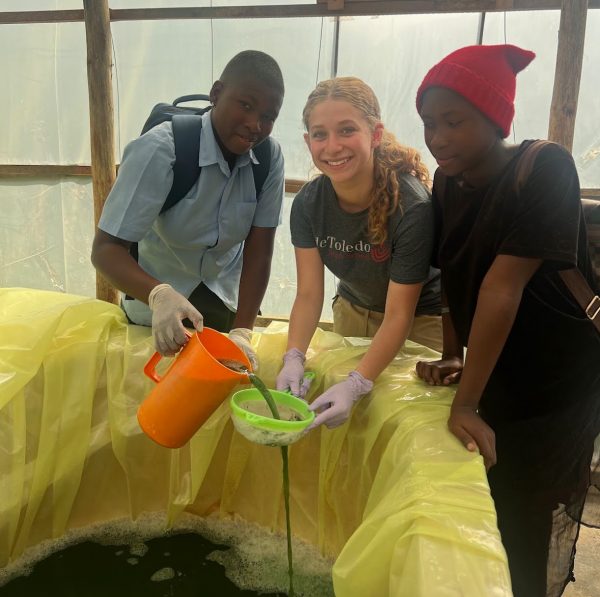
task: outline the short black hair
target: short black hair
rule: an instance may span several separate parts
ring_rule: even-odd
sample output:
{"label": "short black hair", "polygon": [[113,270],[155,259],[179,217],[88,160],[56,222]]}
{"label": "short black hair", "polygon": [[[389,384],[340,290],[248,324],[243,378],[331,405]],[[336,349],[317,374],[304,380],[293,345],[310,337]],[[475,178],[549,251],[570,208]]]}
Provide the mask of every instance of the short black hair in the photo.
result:
{"label": "short black hair", "polygon": [[267,86],[280,92],[283,97],[284,93],[284,83],[281,70],[277,62],[269,55],[263,52],[254,50],[247,50],[239,53],[230,60],[225,67],[221,75],[220,80],[225,83],[233,81],[238,81],[249,76],[253,77]]}

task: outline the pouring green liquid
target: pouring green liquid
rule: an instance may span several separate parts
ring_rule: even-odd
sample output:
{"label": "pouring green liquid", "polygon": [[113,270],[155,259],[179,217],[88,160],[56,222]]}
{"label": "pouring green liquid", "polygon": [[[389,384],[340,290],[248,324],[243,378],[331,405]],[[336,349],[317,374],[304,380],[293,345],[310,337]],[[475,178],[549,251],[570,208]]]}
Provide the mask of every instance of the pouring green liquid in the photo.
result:
{"label": "pouring green liquid", "polygon": [[[288,593],[290,597],[294,597],[295,594],[293,584],[293,558],[291,536],[291,528],[289,498],[289,475],[288,446],[280,446],[283,466],[283,479],[284,501],[286,517],[287,547],[289,584],[289,589]],[[274,418],[281,419],[276,405],[269,391],[261,380],[254,373],[249,373],[248,375],[251,382],[264,398],[268,405]]]}
{"label": "pouring green liquid", "polygon": [[[293,581],[293,560],[289,496],[289,471],[288,446],[280,446],[283,468],[282,472],[283,480],[284,503],[286,516],[287,549],[288,563],[289,589],[288,594],[291,597],[295,596]],[[281,419],[281,418],[274,400],[271,394],[261,379],[253,373],[248,372],[247,368],[240,363],[226,360],[220,360],[222,364],[234,370],[247,373],[250,380],[253,385],[261,394],[265,400],[274,419]]]}

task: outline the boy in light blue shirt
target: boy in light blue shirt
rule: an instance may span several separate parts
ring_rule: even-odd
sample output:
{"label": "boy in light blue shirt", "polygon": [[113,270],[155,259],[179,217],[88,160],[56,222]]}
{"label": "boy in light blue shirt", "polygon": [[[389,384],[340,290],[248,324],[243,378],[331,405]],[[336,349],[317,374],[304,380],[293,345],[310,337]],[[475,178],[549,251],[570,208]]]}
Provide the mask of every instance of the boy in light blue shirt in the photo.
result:
{"label": "boy in light blue shirt", "polygon": [[[118,177],[104,207],[92,249],[92,263],[109,281],[127,295],[121,303],[129,319],[136,324],[151,325],[157,350],[163,355],[173,355],[186,343],[185,324],[200,330],[205,325],[228,333],[256,366],[256,357],[250,345],[250,336],[269,278],[275,231],[279,221],[284,188],[284,168],[282,152],[277,141],[270,140],[271,157],[269,171],[257,197],[252,165],[258,162],[252,149],[269,136],[282,104],[284,87],[281,71],[273,58],[259,51],[246,51],[234,56],[210,91],[212,109],[202,116],[199,157],[200,175],[187,194],[175,206],[160,214],[172,185],[175,151],[172,124],[165,121],[126,146]],[[129,254],[132,243],[138,243],[138,262]]]}

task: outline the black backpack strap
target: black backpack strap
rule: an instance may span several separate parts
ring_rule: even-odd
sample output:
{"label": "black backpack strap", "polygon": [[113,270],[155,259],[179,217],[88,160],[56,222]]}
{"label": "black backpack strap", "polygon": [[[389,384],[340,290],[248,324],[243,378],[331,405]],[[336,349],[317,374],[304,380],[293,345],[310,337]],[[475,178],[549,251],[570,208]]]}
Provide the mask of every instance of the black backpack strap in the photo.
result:
{"label": "black backpack strap", "polygon": [[[600,297],[590,285],[586,278],[577,266],[564,270],[559,270],[558,274],[587,317],[600,334]],[[523,189],[533,170],[535,160],[542,149],[555,143],[545,140],[534,140],[523,151],[515,168],[515,183],[517,195]]]}
{"label": "black backpack strap", "polygon": [[[159,213],[162,214],[175,205],[187,194],[199,176],[200,172],[199,159],[200,138],[202,125],[202,115],[177,114],[172,116],[172,122],[175,151],[175,162],[173,166],[173,181],[171,189]],[[135,260],[139,262],[138,247],[138,242],[133,242],[130,247],[129,252]],[[166,120],[163,118],[158,124]],[[126,299],[132,298],[126,295]]]}
{"label": "black backpack strap", "polygon": [[272,142],[270,137],[268,137],[258,145],[253,148],[253,152],[259,163],[258,164],[252,163],[253,176],[257,199],[258,199],[270,170],[272,147]]}
{"label": "black backpack strap", "polygon": [[175,150],[175,162],[173,166],[173,181],[171,189],[159,213],[162,214],[179,202],[189,191],[200,175],[199,156],[201,131],[202,127],[202,115],[187,115],[179,114],[172,117],[172,122]]}

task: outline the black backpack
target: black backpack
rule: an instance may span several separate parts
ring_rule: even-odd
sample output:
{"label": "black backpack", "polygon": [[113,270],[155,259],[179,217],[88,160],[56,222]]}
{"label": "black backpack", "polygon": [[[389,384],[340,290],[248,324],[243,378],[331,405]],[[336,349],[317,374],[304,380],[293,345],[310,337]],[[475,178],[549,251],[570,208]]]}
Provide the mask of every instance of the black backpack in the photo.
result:
{"label": "black backpack", "polygon": [[[202,94],[182,96],[174,100],[173,104],[159,103],[153,107],[142,129],[141,134],[145,133],[152,128],[165,121],[172,121],[175,149],[175,162],[173,166],[174,177],[171,189],[159,213],[162,214],[175,205],[187,194],[200,175],[199,157],[200,139],[202,124],[201,116],[211,109],[211,105],[203,108],[177,106],[180,103],[197,100],[209,101],[209,96]],[[271,140],[269,137],[252,149],[259,163],[252,163],[252,168],[257,199],[269,173],[271,158]]]}

